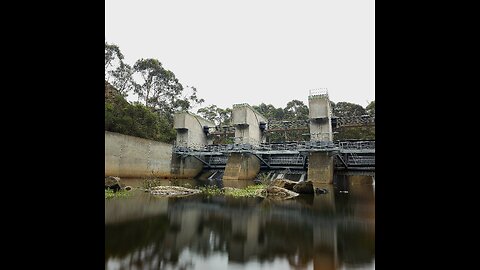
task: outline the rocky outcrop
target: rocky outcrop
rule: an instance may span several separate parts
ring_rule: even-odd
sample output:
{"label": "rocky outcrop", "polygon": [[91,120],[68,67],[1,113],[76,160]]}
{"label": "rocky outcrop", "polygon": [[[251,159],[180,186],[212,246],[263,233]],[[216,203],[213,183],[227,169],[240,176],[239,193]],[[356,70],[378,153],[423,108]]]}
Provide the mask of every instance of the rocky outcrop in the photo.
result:
{"label": "rocky outcrop", "polygon": [[294,191],[301,194],[314,194],[314,190],[312,181],[304,181],[300,182],[295,185],[294,184],[293,191]]}
{"label": "rocky outcrop", "polygon": [[285,179],[275,179],[273,185],[278,187],[285,188],[285,189],[293,191],[293,187],[298,183],[296,182],[291,180]]}
{"label": "rocky outcrop", "polygon": [[196,189],[191,189],[183,187],[175,186],[158,186],[150,188],[150,192],[152,195],[156,195],[166,197],[182,197],[197,194],[201,192],[200,190]]}
{"label": "rocky outcrop", "polygon": [[315,188],[315,194],[327,194],[328,192],[328,190],[324,188],[317,188],[319,187]]}
{"label": "rocky outcrop", "polygon": [[261,190],[256,194],[260,197],[277,200],[284,200],[288,199],[293,198],[299,195],[298,193],[291,191],[287,189],[276,186],[270,186],[266,188]]}
{"label": "rocky outcrop", "polygon": [[122,185],[119,177],[109,176],[106,177],[105,178],[105,189],[111,189],[115,191],[115,192],[121,189],[122,187]]}

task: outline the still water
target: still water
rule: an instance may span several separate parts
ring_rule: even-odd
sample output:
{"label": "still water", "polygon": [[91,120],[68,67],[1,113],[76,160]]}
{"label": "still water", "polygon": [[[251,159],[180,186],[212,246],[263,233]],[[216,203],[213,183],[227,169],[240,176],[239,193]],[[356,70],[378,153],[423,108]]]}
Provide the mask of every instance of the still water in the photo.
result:
{"label": "still water", "polygon": [[[368,184],[373,176],[345,175],[335,175],[335,185],[328,187],[329,193],[321,195],[302,195],[286,201],[274,201],[257,198],[239,198],[197,195],[181,198],[159,198],[134,189],[133,194],[126,198],[117,198],[105,200],[105,269],[323,269],[375,269],[375,185]],[[254,182],[243,181],[221,183],[226,186],[243,186]],[[125,183],[134,186],[141,186],[141,180],[132,179]],[[193,186],[204,184],[194,180],[186,180],[178,183],[188,183]],[[167,179],[165,185],[172,184]]]}

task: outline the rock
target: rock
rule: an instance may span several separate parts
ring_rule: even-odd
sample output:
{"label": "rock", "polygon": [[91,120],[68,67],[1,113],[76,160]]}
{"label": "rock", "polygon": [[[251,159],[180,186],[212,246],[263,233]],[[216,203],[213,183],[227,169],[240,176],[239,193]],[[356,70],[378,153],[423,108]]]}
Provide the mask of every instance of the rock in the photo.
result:
{"label": "rock", "polygon": [[125,188],[124,189],[128,191],[132,190],[132,187],[130,186],[125,186]]}
{"label": "rock", "polygon": [[298,196],[299,194],[295,192],[291,191],[287,189],[275,186],[271,186],[264,189],[260,190],[257,194],[259,197],[272,199],[277,200],[284,200],[292,198]]}
{"label": "rock", "polygon": [[318,194],[327,194],[328,192],[328,190],[324,188],[315,188],[315,193]]}
{"label": "rock", "polygon": [[314,192],[313,184],[312,181],[303,181],[301,182],[300,182],[295,185],[294,184],[293,191],[294,191],[301,194],[313,194]]}
{"label": "rock", "polygon": [[196,189],[191,189],[183,187],[177,186],[158,186],[150,188],[150,193],[153,195],[157,195],[167,197],[181,197],[196,194],[201,192],[200,190]]}
{"label": "rock", "polygon": [[109,176],[105,177],[105,189],[111,189],[115,191],[115,192],[121,189],[122,187],[120,180],[120,179],[121,178],[112,176]]}
{"label": "rock", "polygon": [[293,191],[293,187],[298,183],[296,182],[291,180],[285,179],[275,179],[273,185],[275,186],[287,189]]}

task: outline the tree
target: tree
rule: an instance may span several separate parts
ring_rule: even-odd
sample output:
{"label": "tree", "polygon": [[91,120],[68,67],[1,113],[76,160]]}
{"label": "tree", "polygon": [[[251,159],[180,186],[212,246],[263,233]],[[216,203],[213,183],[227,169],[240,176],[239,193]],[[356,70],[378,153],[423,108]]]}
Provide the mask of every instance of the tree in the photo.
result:
{"label": "tree", "polygon": [[370,102],[367,106],[366,109],[367,114],[373,117],[375,117],[375,101]]}
{"label": "tree", "polygon": [[272,105],[270,104],[266,105],[265,103],[261,103],[260,105],[256,106],[252,106],[252,107],[269,120],[283,120],[284,118],[285,113],[283,109],[281,108],[276,108]]}
{"label": "tree", "polygon": [[333,112],[333,115],[337,117],[354,117],[361,116],[366,114],[366,110],[360,105],[352,103],[346,102],[339,102],[335,104]]}
{"label": "tree", "polygon": [[167,118],[151,111],[151,109],[139,103],[131,104],[120,95],[116,95],[111,103],[110,101],[105,103],[105,130],[147,139],[171,143],[175,140],[176,136],[175,131]]}
{"label": "tree", "polygon": [[120,50],[118,46],[114,44],[109,44],[105,41],[105,80],[115,87],[120,94],[125,97],[127,96],[129,92],[134,90],[134,86],[135,84],[132,76],[133,74],[133,70],[131,66],[123,62],[124,56]]}
{"label": "tree", "polygon": [[203,117],[213,122],[217,125],[223,126],[224,125],[229,125],[231,121],[231,117],[232,111],[229,107],[225,109],[219,108],[215,105],[210,105],[210,106],[198,109],[197,113]]}
{"label": "tree", "polygon": [[129,65],[122,62],[121,62],[119,66],[115,70],[111,71],[110,72],[112,80],[111,84],[119,91],[122,96],[126,97],[129,94],[127,93],[135,90],[135,82],[132,77],[133,73],[133,68]]}
{"label": "tree", "polygon": [[114,44],[109,44],[105,41],[105,76],[107,80],[108,71],[112,69],[110,68],[117,65],[116,61],[123,62],[124,57],[120,50],[118,46]]}
{"label": "tree", "polygon": [[309,110],[308,106],[303,103],[302,101],[297,100],[293,100],[289,102],[288,102],[286,107],[284,109],[284,113],[286,117],[286,120],[308,120],[309,118]]}
{"label": "tree", "polygon": [[135,63],[134,68],[135,73],[140,75],[142,82],[135,84],[135,93],[137,93],[140,99],[145,100],[145,106],[149,107],[160,113],[171,115],[177,111],[182,111],[190,109],[195,104],[202,103],[204,100],[197,97],[197,91],[195,87],[190,87],[192,94],[182,96],[184,88],[172,71],[165,69],[157,59],[140,59]]}

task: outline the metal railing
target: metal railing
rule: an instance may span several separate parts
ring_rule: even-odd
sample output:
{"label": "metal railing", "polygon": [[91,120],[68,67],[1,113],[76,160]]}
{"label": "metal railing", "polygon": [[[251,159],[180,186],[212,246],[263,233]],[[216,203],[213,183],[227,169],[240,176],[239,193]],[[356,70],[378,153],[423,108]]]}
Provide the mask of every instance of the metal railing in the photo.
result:
{"label": "metal railing", "polygon": [[224,156],[213,156],[215,157],[210,157],[209,162],[209,163],[213,165],[222,164],[226,164],[227,162],[228,157]]}
{"label": "metal railing", "polygon": [[341,149],[356,149],[360,150],[365,149],[375,149],[375,141],[358,141],[356,142],[338,142],[336,145]]}
{"label": "metal railing", "polygon": [[251,150],[270,151],[285,150],[290,151],[324,149],[332,149],[337,148],[343,150],[356,150],[375,149],[375,141],[342,141],[338,142],[322,141],[293,141],[295,142],[272,143],[261,143],[257,145],[246,143],[240,143],[216,145],[209,145],[192,147],[188,147],[181,145],[174,145],[174,152],[193,152],[197,151],[216,152],[225,152],[241,150]]}
{"label": "metal railing", "polygon": [[344,117],[336,118],[336,127],[347,126],[366,125],[374,125],[375,123],[375,117],[373,116],[357,116],[353,117]]}
{"label": "metal railing", "polygon": [[282,156],[280,157],[273,157],[269,159],[269,164],[272,165],[303,165],[304,159],[304,157],[300,156]]}
{"label": "metal railing", "polygon": [[318,89],[313,89],[309,90],[309,98],[312,97],[319,97],[317,96],[326,97],[328,100],[328,89],[326,88],[316,88]]}

